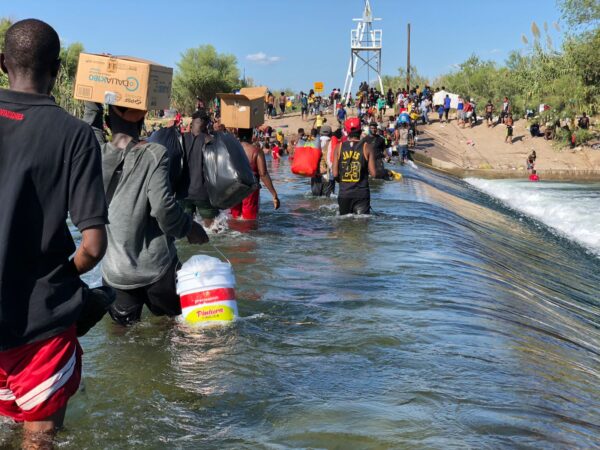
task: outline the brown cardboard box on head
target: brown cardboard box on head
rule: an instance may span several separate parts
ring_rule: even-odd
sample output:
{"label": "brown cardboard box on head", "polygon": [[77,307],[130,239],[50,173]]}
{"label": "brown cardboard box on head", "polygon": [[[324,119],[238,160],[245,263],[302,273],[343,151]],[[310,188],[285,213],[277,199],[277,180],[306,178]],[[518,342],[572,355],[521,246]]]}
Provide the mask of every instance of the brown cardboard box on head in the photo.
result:
{"label": "brown cardboard box on head", "polygon": [[142,110],[149,110],[168,109],[170,105],[173,72],[172,68],[165,67],[146,60],[125,56],[117,56],[80,53],[74,89],[74,98],[99,103],[108,104]]}
{"label": "brown cardboard box on head", "polygon": [[254,128],[264,124],[264,111],[265,95],[267,91],[267,87],[254,87],[252,88],[242,88],[239,94],[231,94],[221,93],[217,94],[221,101],[221,123],[228,128]]}

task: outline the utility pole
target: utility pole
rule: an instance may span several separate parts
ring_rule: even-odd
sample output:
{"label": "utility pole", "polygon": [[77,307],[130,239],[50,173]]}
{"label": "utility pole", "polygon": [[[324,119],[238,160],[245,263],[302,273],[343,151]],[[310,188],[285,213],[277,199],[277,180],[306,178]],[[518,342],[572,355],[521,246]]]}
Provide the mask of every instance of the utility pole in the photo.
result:
{"label": "utility pole", "polygon": [[407,91],[410,92],[410,68],[411,62],[410,64],[411,43],[411,25],[409,22],[407,25],[407,32],[408,36],[407,41],[407,71],[406,69],[407,77]]}

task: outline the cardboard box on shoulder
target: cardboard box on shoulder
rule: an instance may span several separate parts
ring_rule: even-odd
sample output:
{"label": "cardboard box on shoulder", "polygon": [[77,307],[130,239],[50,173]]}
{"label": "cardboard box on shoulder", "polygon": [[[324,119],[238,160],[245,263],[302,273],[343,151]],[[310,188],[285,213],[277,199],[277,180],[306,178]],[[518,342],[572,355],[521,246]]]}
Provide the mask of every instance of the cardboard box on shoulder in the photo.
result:
{"label": "cardboard box on shoulder", "polygon": [[169,109],[172,85],[173,69],[156,64],[150,61],[126,56],[112,56],[84,53],[80,53],[74,89],[74,99],[126,107],[142,110]]}
{"label": "cardboard box on shoulder", "polygon": [[221,93],[217,94],[221,101],[221,123],[229,128],[254,128],[264,124],[264,112],[265,96],[267,92],[267,87],[254,87],[252,88],[242,88],[238,94],[233,94]]}

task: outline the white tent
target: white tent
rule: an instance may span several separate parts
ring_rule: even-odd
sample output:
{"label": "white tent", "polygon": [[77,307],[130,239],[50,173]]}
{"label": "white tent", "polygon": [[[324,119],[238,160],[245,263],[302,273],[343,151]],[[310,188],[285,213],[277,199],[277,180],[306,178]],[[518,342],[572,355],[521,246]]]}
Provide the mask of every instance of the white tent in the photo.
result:
{"label": "white tent", "polygon": [[451,108],[456,109],[458,105],[458,100],[459,96],[456,94],[450,93],[446,91],[440,90],[442,91],[436,92],[433,96],[433,105],[436,106],[443,105],[446,95],[450,95],[449,96],[451,100]]}

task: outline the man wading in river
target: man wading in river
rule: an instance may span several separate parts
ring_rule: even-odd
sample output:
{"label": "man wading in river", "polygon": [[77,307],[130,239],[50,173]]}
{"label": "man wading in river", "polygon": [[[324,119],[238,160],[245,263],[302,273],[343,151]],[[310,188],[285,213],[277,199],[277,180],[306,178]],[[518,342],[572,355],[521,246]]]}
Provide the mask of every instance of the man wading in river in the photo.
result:
{"label": "man wading in river", "polygon": [[[0,90],[0,203],[3,209],[0,219],[0,414],[24,423],[23,448],[51,448],[55,430],[62,425],[68,400],[78,390],[81,374],[81,351],[76,335],[76,323],[88,296],[79,275],[92,269],[105,253],[107,213],[103,187],[99,146],[90,127],[61,109],[50,96],[60,65],[60,42],[56,31],[42,21],[29,19],[16,23],[7,30],[0,60],[2,71],[8,74],[10,90]],[[67,214],[83,236],[77,252],[66,223]]]}
{"label": "man wading in river", "polygon": [[384,162],[386,147],[386,141],[379,133],[378,123],[372,121],[369,125],[369,134],[365,139],[370,146],[375,160],[376,174],[376,178],[389,180],[391,176],[388,170],[385,169]]}
{"label": "man wading in river", "polygon": [[155,315],[178,316],[181,312],[179,298],[176,292],[175,275],[179,262],[174,240],[186,236],[191,244],[201,244],[209,241],[203,227],[191,219],[176,201],[170,186],[168,152],[164,146],[156,143],[138,142],[146,111],[110,106],[107,124],[112,132],[112,142],[102,144],[102,169],[107,201],[109,205],[108,246],[102,266],[103,284],[116,290],[116,300],[110,308],[109,312],[114,321],[122,325],[128,325],[139,321],[144,304]]}
{"label": "man wading in river", "polygon": [[336,149],[335,160],[333,167],[333,174],[339,183],[338,202],[340,215],[355,214],[370,214],[370,192],[368,176],[376,177],[377,173],[374,158],[371,147],[365,140],[361,140],[361,121],[357,118],[350,118],[345,123],[345,128],[348,134],[348,141],[342,143],[341,147]]}
{"label": "man wading in river", "polygon": [[[252,170],[256,178],[261,180],[272,195],[274,208],[276,211],[280,206],[280,201],[267,169],[265,157],[263,150],[252,144],[252,129],[244,129],[240,128],[238,131],[238,138],[248,158]],[[257,189],[246,197],[241,203],[232,207],[230,211],[234,219],[255,220],[258,218],[260,189]]]}

